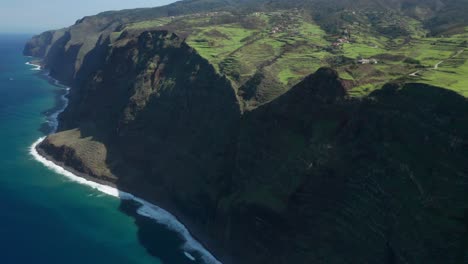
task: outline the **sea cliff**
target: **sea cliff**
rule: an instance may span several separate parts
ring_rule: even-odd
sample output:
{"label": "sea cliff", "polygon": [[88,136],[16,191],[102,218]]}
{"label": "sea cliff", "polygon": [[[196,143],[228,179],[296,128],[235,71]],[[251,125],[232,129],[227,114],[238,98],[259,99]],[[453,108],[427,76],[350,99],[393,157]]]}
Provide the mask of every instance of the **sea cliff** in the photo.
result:
{"label": "sea cliff", "polygon": [[169,30],[119,32],[117,22],[103,29],[96,18],[88,18],[67,29],[48,32],[33,38],[26,46],[24,54],[43,58],[43,64],[53,77],[71,86],[69,107],[60,115],[59,133],[51,135],[37,147],[50,158],[79,172],[140,196],[172,211],[225,263],[460,263],[466,256],[468,183],[468,104],[465,98],[453,92],[428,85],[397,83],[389,84],[361,99],[347,97],[347,85],[332,68],[322,68],[268,102],[246,110],[235,86],[181,37]]}

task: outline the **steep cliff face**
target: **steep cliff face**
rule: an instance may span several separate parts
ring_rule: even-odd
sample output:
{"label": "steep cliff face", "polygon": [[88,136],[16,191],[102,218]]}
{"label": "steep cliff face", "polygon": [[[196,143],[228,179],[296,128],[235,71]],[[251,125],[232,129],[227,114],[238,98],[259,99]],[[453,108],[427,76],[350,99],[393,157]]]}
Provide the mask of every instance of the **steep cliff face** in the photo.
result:
{"label": "steep cliff face", "polygon": [[45,32],[32,38],[26,45],[24,49],[24,55],[43,58],[44,67],[50,71],[51,76],[69,85],[73,85],[77,75],[89,54],[106,41],[112,39],[112,34],[120,25],[128,20],[114,15],[101,14],[97,16],[87,17],[77,21],[75,25],[59,30]]}
{"label": "steep cliff face", "polygon": [[[228,248],[238,249],[235,254],[248,254],[253,263],[462,263],[466,258],[466,206],[468,199],[466,192],[467,160],[467,102],[465,98],[445,90],[420,84],[390,85],[359,102],[342,98],[344,92],[335,74],[328,70],[321,70],[273,102],[245,115],[242,121],[232,195],[221,203],[229,213],[229,240],[239,243]],[[252,247],[240,247],[246,241],[254,241]]]}
{"label": "steep cliff face", "polygon": [[[227,79],[219,75],[211,65],[176,35],[166,31],[156,31],[137,34],[125,33],[111,44],[100,46],[94,52],[104,60],[98,62],[101,68],[91,71],[96,64],[92,59],[86,60],[71,92],[69,106],[60,117],[60,132],[47,138],[40,146],[43,153],[82,173],[110,182],[125,190],[140,194],[170,208],[181,210],[179,216],[189,219],[202,229],[209,230],[209,224],[213,219],[219,198],[229,185],[234,159],[234,147],[241,115],[240,106],[236,93]],[[88,73],[87,78],[83,78],[84,72]]]}
{"label": "steep cliff face", "polygon": [[41,58],[45,57],[47,53],[49,48],[53,41],[53,37],[55,33],[54,31],[48,31],[36,36],[35,36],[25,45],[23,53],[28,56],[38,57]]}
{"label": "steep cliff face", "polygon": [[[240,111],[235,92],[225,78],[216,74],[215,69],[174,34],[164,31],[146,32],[137,36],[127,36],[116,42],[112,47],[103,68],[90,75],[87,83],[72,91],[70,105],[61,117],[61,131],[79,127],[83,134],[89,134],[109,145],[111,154],[117,155],[122,162],[118,162],[111,168],[122,176],[120,182],[135,181],[131,175],[147,175],[144,180],[170,193],[183,203],[189,202],[195,196],[205,194],[205,190],[216,190],[207,197],[212,203],[221,190],[220,185],[226,173],[224,170],[232,159],[231,146],[238,127]],[[132,168],[132,173],[118,173]]]}
{"label": "steep cliff face", "polygon": [[361,100],[348,98],[344,83],[334,70],[323,68],[268,103],[241,112],[242,99],[232,85],[180,37],[168,31],[139,32],[125,32],[116,37],[104,34],[99,37],[80,62],[73,61],[75,51],[70,43],[74,33],[65,33],[55,41],[37,40],[37,47],[32,44],[27,48],[38,55],[49,48],[45,61],[49,68],[72,84],[69,106],[61,116],[60,132],[50,136],[39,146],[43,153],[78,171],[109,182],[169,208],[207,238],[209,248],[214,250],[225,261],[224,255],[233,256],[237,263],[461,263],[467,259],[468,220],[467,216],[468,192],[468,103],[462,96],[446,90],[421,84],[389,85]]}

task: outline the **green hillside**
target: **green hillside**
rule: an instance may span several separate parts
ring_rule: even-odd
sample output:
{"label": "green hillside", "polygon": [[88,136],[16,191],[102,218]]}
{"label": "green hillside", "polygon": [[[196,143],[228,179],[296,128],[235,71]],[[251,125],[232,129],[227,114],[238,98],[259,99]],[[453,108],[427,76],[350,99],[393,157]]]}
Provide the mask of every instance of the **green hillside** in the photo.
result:
{"label": "green hillside", "polygon": [[[154,19],[125,25],[121,31],[132,31],[168,29],[186,38],[187,43],[213,64],[219,73],[226,75],[239,90],[239,94],[250,100],[255,96],[256,104],[271,100],[322,66],[329,66],[338,70],[341,77],[349,81],[350,94],[354,96],[365,95],[391,81],[420,82],[444,87],[468,96],[462,76],[468,74],[466,66],[466,53],[462,51],[467,47],[468,31],[448,36],[432,36],[421,21],[394,11],[360,11],[348,10],[339,12],[342,20],[339,32],[335,33],[326,32],[307,11],[295,9],[268,12],[256,12],[239,14],[230,12],[214,12]],[[256,90],[262,90],[262,84],[272,87],[269,91],[259,91],[252,95],[249,86],[251,82],[256,82],[257,86]]]}

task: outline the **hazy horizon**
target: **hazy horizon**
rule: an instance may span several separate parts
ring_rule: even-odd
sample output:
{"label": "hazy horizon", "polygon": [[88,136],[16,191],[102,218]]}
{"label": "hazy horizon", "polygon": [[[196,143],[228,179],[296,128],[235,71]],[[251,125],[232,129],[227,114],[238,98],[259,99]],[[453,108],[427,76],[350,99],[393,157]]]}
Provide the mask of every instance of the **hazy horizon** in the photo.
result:
{"label": "hazy horizon", "polygon": [[0,14],[0,33],[39,33],[46,30],[62,28],[72,25],[79,19],[85,16],[94,15],[101,12],[112,10],[160,6],[175,2],[175,0],[136,0],[132,1],[124,0],[98,0],[100,1],[88,0],[75,1],[65,0],[58,1],[52,0],[35,1],[29,0],[8,0],[1,3]]}

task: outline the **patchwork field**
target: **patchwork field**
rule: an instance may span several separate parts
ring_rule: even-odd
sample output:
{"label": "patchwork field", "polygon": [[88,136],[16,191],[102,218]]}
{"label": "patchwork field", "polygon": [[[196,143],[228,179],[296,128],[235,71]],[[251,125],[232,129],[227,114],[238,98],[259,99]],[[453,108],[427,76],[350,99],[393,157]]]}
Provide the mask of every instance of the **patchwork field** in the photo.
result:
{"label": "patchwork field", "polygon": [[468,96],[468,53],[467,46],[468,34],[460,34],[448,38],[432,40],[435,44],[429,48],[421,49],[422,51],[420,56],[424,56],[426,63],[433,63],[433,67],[429,67],[425,70],[420,72],[416,78],[417,81],[443,87],[453,90],[465,96]]}
{"label": "patchwork field", "polygon": [[343,79],[349,80],[351,84],[350,95],[359,97],[369,93],[390,81],[418,82],[431,84],[453,90],[468,97],[468,52],[463,51],[467,48],[468,30],[461,34],[443,37],[425,37],[429,34],[418,21],[411,18],[389,14],[348,12],[343,14],[350,22],[342,26],[341,32],[327,33],[309,17],[297,10],[283,12],[257,13],[243,15],[220,12],[165,18],[128,24],[124,30],[169,29],[186,38],[187,43],[197,50],[199,54],[211,62],[219,73],[226,75],[243,95],[250,81],[258,80],[256,84],[260,87],[254,97],[261,103],[283,92],[306,76],[323,66],[329,66],[337,69]]}

